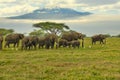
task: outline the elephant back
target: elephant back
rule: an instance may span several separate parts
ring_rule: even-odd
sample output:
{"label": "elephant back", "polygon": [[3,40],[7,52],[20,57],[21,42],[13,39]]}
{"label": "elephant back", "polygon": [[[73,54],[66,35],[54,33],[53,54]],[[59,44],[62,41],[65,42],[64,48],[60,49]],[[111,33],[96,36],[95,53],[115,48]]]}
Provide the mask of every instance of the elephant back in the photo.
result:
{"label": "elephant back", "polygon": [[39,42],[40,43],[44,43],[45,41],[45,37],[39,37],[38,43]]}
{"label": "elephant back", "polygon": [[52,42],[58,42],[58,38],[57,35],[53,34],[47,34],[45,38],[46,40],[50,40]]}
{"label": "elephant back", "polygon": [[95,35],[91,37],[93,40],[98,40],[105,39],[105,36],[101,34],[97,35]]}
{"label": "elephant back", "polygon": [[72,36],[71,38],[72,34],[69,32],[65,32],[64,34],[63,32],[61,39],[64,39],[68,41],[72,41]]}
{"label": "elephant back", "polygon": [[66,39],[68,41],[76,40],[81,39],[83,38],[81,33],[80,33],[73,31],[69,31],[64,33],[63,32],[61,39]]}
{"label": "elephant back", "polygon": [[22,39],[24,36],[23,34],[19,34],[15,33],[17,34],[10,34],[5,37],[5,41],[9,41],[18,40]]}

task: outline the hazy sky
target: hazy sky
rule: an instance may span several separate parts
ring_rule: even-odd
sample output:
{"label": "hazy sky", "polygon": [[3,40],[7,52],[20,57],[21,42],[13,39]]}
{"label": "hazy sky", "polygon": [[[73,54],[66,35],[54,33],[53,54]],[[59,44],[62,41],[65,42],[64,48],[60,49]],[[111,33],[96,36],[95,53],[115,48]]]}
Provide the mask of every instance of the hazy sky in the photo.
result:
{"label": "hazy sky", "polygon": [[[78,11],[85,11],[93,13],[92,15],[75,19],[69,20],[54,20],[57,22],[62,22],[67,24],[71,26],[73,29],[81,31],[79,30],[81,30],[86,33],[96,34],[97,32],[100,33],[104,32],[114,34],[120,34],[120,0],[0,0],[0,17],[4,17],[20,15],[27,13],[29,13],[33,11],[34,10],[41,8],[52,8],[57,7],[66,8],[70,8],[74,9]],[[27,26],[26,24],[30,24],[29,25],[36,22],[40,22],[39,21],[27,20],[21,20],[23,21],[17,20],[10,20],[0,19],[0,28],[2,27],[6,27],[13,24],[15,27],[14,22],[19,24],[19,27],[23,27],[23,22]],[[46,21],[50,21],[52,20],[48,20]],[[8,24],[10,25],[5,25]],[[78,26],[73,26],[76,25]]]}

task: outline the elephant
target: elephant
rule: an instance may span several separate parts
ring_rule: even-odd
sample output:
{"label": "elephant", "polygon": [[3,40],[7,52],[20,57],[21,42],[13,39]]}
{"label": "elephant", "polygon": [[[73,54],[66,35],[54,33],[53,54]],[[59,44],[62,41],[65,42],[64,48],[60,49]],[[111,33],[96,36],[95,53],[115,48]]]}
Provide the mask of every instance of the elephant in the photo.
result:
{"label": "elephant", "polygon": [[32,36],[29,41],[30,41],[31,45],[36,49],[39,39],[37,36]]}
{"label": "elephant", "polygon": [[45,38],[44,42],[45,40],[45,48],[47,49],[52,48],[53,49],[56,41],[57,44],[58,42],[58,36],[55,34],[46,34]]}
{"label": "elephant", "polygon": [[58,46],[61,47],[61,46],[66,47],[67,45],[67,43],[68,41],[64,39],[60,39],[58,43]]}
{"label": "elephant", "polygon": [[9,44],[14,44],[14,48],[15,48],[17,44],[17,48],[19,46],[19,42],[23,37],[24,39],[24,35],[22,34],[16,33],[14,34],[10,34],[5,37],[5,43],[6,41],[5,46],[6,48],[6,46],[10,47]]}
{"label": "elephant", "polygon": [[38,46],[39,50],[41,46],[43,49],[45,45],[45,37],[40,37],[38,41]]}
{"label": "elephant", "polygon": [[21,49],[24,50],[22,49],[27,49],[29,46],[29,50],[30,48],[29,37],[24,37],[22,40],[22,45]]}
{"label": "elephant", "polygon": [[[97,41],[101,42],[99,43],[102,44],[100,43],[105,44],[106,42],[105,38],[106,39],[105,35],[101,34],[97,34],[99,35],[95,35],[91,37],[92,41],[92,44],[96,44],[96,40]],[[105,43],[104,41],[105,39]]]}
{"label": "elephant", "polygon": [[71,44],[73,48],[74,48],[78,47],[79,49],[80,45],[80,41],[78,40],[75,40],[71,41]]}
{"label": "elephant", "polygon": [[26,36],[28,37],[24,37],[22,40],[22,49],[29,49],[29,50],[34,47],[34,49],[36,49],[38,42],[39,38],[38,40],[38,37],[34,36]]}
{"label": "elephant", "polygon": [[73,31],[70,31],[63,33],[61,39],[66,39],[67,41],[71,41],[75,40],[82,39],[82,47],[84,47],[84,37],[82,33],[80,33]]}
{"label": "elephant", "polygon": [[2,49],[3,37],[4,36],[0,35],[0,51]]}

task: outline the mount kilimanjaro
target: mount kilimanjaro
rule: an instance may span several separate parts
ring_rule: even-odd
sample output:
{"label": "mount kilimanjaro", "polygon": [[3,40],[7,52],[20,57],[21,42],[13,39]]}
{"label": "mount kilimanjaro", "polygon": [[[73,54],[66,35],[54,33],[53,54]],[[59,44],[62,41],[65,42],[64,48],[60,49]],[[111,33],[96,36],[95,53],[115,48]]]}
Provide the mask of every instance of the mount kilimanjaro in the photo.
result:
{"label": "mount kilimanjaro", "polygon": [[18,16],[8,17],[11,19],[67,19],[74,18],[78,17],[85,16],[92,14],[93,13],[87,12],[79,12],[75,10],[67,8],[55,8],[49,9],[45,8],[43,9],[38,9],[33,11],[33,12]]}

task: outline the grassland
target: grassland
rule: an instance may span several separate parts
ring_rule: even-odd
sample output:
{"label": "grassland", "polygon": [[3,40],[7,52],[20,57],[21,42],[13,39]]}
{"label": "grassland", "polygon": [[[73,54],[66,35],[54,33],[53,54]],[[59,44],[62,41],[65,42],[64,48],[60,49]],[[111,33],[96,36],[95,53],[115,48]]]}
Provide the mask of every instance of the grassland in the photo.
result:
{"label": "grassland", "polygon": [[97,44],[93,46],[91,46],[90,40],[91,39],[87,38],[85,40],[85,48],[75,48],[77,49],[68,48],[50,49],[48,50],[44,49],[40,49],[27,51],[23,51],[11,48],[9,49],[3,49],[3,51],[0,51],[0,80],[120,80],[120,38],[108,38],[107,40],[107,44],[105,45],[101,45]]}

